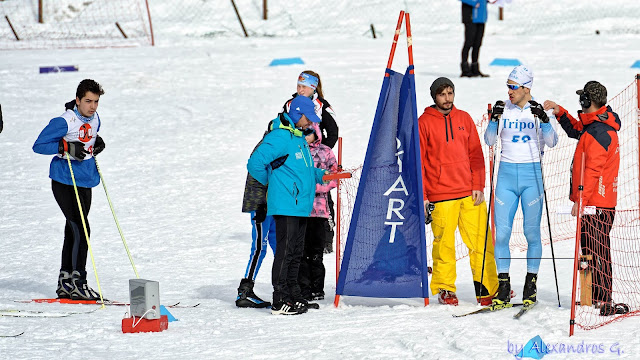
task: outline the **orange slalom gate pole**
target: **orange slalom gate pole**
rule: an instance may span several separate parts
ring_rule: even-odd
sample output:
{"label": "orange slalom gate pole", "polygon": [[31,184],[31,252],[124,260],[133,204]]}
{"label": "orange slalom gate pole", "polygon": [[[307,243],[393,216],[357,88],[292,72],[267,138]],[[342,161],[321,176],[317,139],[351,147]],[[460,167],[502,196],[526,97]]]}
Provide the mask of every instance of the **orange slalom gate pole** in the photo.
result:
{"label": "orange slalom gate pole", "polygon": [[573,281],[571,303],[570,325],[569,336],[574,334],[576,300],[577,288],[577,279],[579,259],[579,254],[581,235],[581,218],[583,214],[583,201],[582,197],[585,165],[585,153],[582,154],[579,193],[579,202],[577,218],[576,235],[574,258]]}
{"label": "orange slalom gate pole", "polygon": [[[399,38],[400,30],[405,12],[404,11],[400,11],[399,19],[398,20],[396,29],[391,49],[390,54],[387,65],[387,69],[390,69],[392,65],[393,60],[398,39]],[[388,76],[390,75],[385,72],[385,77],[390,77]]]}

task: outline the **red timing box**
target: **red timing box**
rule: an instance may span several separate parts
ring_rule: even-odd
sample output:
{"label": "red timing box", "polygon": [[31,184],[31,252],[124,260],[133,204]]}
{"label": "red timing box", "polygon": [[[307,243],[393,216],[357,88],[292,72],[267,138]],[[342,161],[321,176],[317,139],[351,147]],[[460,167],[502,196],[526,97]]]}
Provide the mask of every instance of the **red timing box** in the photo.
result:
{"label": "red timing box", "polygon": [[[166,315],[161,315],[161,319],[151,319],[151,320],[143,318],[122,318],[122,332],[125,333],[155,332],[160,332],[164,330],[168,329],[168,319]],[[133,325],[135,320],[135,328]]]}

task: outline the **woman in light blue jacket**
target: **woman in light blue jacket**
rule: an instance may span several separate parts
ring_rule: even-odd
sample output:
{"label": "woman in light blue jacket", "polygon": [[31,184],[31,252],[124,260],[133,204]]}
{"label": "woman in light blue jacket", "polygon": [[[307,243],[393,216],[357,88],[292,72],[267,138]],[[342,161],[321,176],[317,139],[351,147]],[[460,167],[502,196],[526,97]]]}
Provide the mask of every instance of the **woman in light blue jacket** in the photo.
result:
{"label": "woman in light blue jacket", "polygon": [[313,102],[308,97],[300,96],[291,101],[289,113],[282,113],[272,121],[271,132],[265,136],[262,143],[253,153],[249,159],[247,166],[249,173],[259,182],[267,186],[267,215],[272,215],[276,223],[276,250],[272,271],[273,298],[272,307],[272,314],[294,315],[306,312],[308,304],[302,297],[300,288],[297,282],[298,272],[303,252],[307,218],[311,213],[315,196],[316,183],[322,183],[323,170],[316,169],[303,133],[313,122],[319,123],[321,119],[316,115]]}

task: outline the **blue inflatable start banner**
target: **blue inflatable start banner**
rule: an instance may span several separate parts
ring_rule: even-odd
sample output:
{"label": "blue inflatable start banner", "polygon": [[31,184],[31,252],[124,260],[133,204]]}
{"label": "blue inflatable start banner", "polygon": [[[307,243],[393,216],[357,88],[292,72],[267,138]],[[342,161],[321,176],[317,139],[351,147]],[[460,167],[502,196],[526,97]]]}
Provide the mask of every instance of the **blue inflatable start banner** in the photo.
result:
{"label": "blue inflatable start banner", "polygon": [[411,64],[404,75],[387,68],[378,103],[354,206],[336,291],[336,295],[343,295],[384,298],[404,298],[419,297],[428,298],[428,285],[423,197],[415,87],[415,76]]}

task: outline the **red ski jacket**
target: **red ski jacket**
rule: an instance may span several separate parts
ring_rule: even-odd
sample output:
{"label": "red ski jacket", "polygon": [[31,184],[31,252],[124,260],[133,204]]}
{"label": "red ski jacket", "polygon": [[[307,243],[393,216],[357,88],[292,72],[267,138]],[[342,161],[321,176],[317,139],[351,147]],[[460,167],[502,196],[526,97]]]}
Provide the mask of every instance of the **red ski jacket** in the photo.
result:
{"label": "red ski jacket", "polygon": [[468,113],[458,109],[454,106],[448,115],[444,115],[432,106],[427,108],[418,120],[419,125],[420,145],[422,164],[423,187],[425,199],[434,202],[461,198],[472,195],[472,190],[484,191],[485,183],[485,165],[483,152],[475,124]]}
{"label": "red ski jacket", "polygon": [[579,190],[582,162],[582,154],[585,154],[585,165],[583,191],[583,205],[610,208],[614,208],[617,203],[617,195],[618,175],[620,160],[618,135],[617,133],[621,126],[620,118],[609,106],[604,106],[594,112],[590,113],[579,112],[579,121],[574,118],[562,107],[556,117],[568,136],[579,140],[574,154],[572,171],[570,200],[576,203],[579,199]]}

